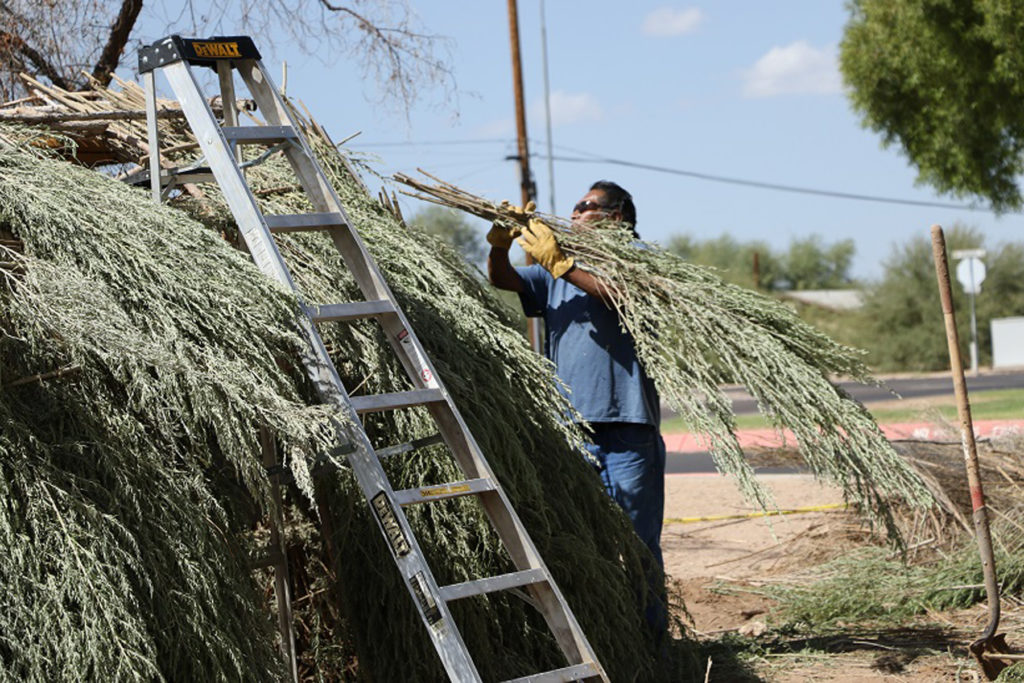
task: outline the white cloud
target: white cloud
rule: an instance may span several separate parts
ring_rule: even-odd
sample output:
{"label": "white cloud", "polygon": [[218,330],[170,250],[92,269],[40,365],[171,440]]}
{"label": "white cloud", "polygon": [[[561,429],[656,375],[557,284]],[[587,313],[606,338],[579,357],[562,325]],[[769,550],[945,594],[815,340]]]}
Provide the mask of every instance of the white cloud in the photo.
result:
{"label": "white cloud", "polygon": [[[558,89],[550,93],[552,126],[556,126],[577,123],[588,121],[599,121],[605,116],[600,104],[594,96],[588,93],[567,93]],[[531,120],[543,122],[545,113],[543,99],[533,103],[530,109]]]}
{"label": "white cloud", "polygon": [[785,94],[827,94],[841,92],[841,85],[836,48],[833,44],[819,49],[802,40],[783,47],[773,47],[749,69],[743,71],[741,75],[744,81],[743,94],[748,97],[768,97]]}
{"label": "white cloud", "polygon": [[682,35],[693,32],[704,18],[703,12],[697,6],[684,9],[676,9],[665,6],[654,10],[645,17],[642,27],[643,32],[647,35],[659,37],[670,37]]}

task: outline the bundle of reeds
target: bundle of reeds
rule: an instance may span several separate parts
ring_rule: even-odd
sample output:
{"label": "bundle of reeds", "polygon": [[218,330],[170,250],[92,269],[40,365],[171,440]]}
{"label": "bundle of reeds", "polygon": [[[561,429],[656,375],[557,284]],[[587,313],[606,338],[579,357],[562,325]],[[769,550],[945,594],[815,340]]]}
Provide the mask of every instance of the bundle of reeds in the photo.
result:
{"label": "bundle of reeds", "polygon": [[[768,495],[758,484],[735,436],[735,418],[722,386],[741,383],[757,400],[761,411],[778,430],[792,430],[806,465],[817,475],[842,487],[848,498],[885,525],[894,538],[899,537],[888,507],[893,500],[926,507],[932,500],[920,478],[893,449],[866,410],[829,381],[829,376],[840,375],[864,382],[873,382],[859,352],[839,344],[803,321],[786,304],[749,289],[724,282],[712,269],[691,264],[653,244],[638,243],[629,227],[615,223],[581,226],[558,217],[539,213],[533,216],[554,229],[564,250],[575,257],[579,266],[596,274],[608,287],[608,304],[617,310],[621,324],[633,337],[640,360],[668,403],[683,417],[692,431],[702,434],[720,470],[735,475],[742,490],[763,507],[772,505]],[[400,173],[395,179],[417,191],[413,195],[511,226],[526,224],[522,214],[510,212],[505,204],[488,201],[446,182],[425,182]]]}

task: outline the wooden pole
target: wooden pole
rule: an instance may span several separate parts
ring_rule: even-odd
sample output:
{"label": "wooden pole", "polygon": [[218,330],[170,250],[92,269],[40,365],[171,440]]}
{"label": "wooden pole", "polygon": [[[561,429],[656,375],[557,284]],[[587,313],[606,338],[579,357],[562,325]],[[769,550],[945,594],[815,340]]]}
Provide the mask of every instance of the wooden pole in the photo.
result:
{"label": "wooden pole", "polygon": [[1002,668],[988,656],[995,652],[1005,651],[1005,644],[1000,637],[995,636],[1000,617],[1000,598],[988,516],[979,469],[977,451],[955,317],[944,234],[941,226],[935,225],[931,228],[933,255],[945,325],[948,348],[961,432],[962,447],[972,506],[975,534],[981,560],[990,620],[981,638],[968,647],[978,660],[990,681],[996,677],[990,674]]}
{"label": "wooden pole", "polygon": [[521,200],[523,206],[535,199],[535,187],[532,180],[529,163],[528,141],[526,123],[519,35],[517,5],[517,0],[508,0],[511,52],[518,146],[518,159],[520,171],[520,178]]}
{"label": "wooden pole", "polygon": [[67,365],[50,372],[42,373],[16,379],[4,384],[5,388],[15,387],[33,383],[41,383],[49,380],[62,378],[68,376],[78,373],[82,368],[77,365]]}
{"label": "wooden pole", "polygon": [[[518,21],[517,0],[508,0],[511,54],[516,117],[521,198],[521,207],[535,200],[536,193],[530,170],[524,98]],[[533,349],[537,352],[541,351],[540,334],[540,326],[535,318],[527,318],[527,332]],[[533,263],[533,259],[527,253],[526,258],[527,265]]]}

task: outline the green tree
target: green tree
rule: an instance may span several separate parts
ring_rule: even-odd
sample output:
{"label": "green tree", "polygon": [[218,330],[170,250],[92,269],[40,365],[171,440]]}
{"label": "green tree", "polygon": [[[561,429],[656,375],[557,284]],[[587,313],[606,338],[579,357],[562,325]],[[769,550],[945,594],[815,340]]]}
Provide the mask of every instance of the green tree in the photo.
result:
{"label": "green tree", "polygon": [[755,287],[755,257],[757,264],[757,277],[759,288],[771,290],[781,274],[777,256],[767,243],[757,240],[742,243],[727,233],[717,237],[699,240],[688,234],[674,235],[669,240],[665,248],[696,264],[714,267],[720,271],[720,275],[727,281],[749,287]]}
{"label": "green tree", "polygon": [[481,228],[471,224],[465,213],[444,207],[433,205],[419,211],[408,223],[416,228],[440,238],[456,249],[466,261],[474,265],[479,265],[484,261],[487,251],[481,235]]}
{"label": "green tree", "polygon": [[[869,352],[869,363],[878,370],[941,370],[949,367],[948,352],[929,236],[922,235],[894,248],[890,257],[884,262],[884,277],[865,291],[865,304],[856,322],[860,335],[856,342]],[[976,299],[979,362],[984,365],[991,361],[990,319],[1024,314],[1024,242],[1000,244],[994,249],[988,249],[986,278]],[[955,261],[951,258],[952,287],[962,354],[966,362],[970,340],[968,302],[962,287],[955,278]],[[984,238],[977,229],[955,224],[946,234],[947,250],[985,247]]]}
{"label": "green tree", "polygon": [[855,250],[853,239],[826,245],[818,234],[803,238],[793,238],[786,252],[778,252],[761,240],[742,242],[727,234],[699,241],[687,233],[670,238],[667,249],[695,263],[716,268],[727,281],[750,287],[755,285],[754,266],[756,258],[758,287],[763,290],[822,289],[848,287],[853,283],[849,272]]}
{"label": "green tree", "polygon": [[988,199],[997,210],[1018,209],[1023,204],[1018,178],[1024,170],[1024,54],[1024,3],[1014,0],[850,0],[851,15],[840,48],[841,69],[854,107],[862,116],[864,124],[882,135],[884,146],[897,144],[918,170],[918,179],[942,192]]}
{"label": "green tree", "polygon": [[790,289],[798,290],[819,289],[834,289],[848,287],[852,284],[850,269],[855,251],[855,245],[853,239],[847,239],[826,245],[818,234],[803,238],[793,238],[783,259],[781,271]]}

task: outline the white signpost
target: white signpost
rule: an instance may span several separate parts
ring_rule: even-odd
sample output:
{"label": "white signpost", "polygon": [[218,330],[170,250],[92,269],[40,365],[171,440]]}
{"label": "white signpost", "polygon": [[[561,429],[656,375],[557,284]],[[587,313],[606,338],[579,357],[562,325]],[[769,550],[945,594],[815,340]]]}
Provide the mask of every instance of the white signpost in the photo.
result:
{"label": "white signpost", "polygon": [[967,249],[963,250],[954,250],[952,253],[953,259],[960,259],[956,269],[957,278],[963,287],[969,298],[971,335],[970,342],[971,371],[972,375],[977,376],[978,370],[977,327],[975,309],[975,295],[981,292],[981,285],[986,275],[986,269],[982,259],[986,254],[985,250],[979,249]]}

